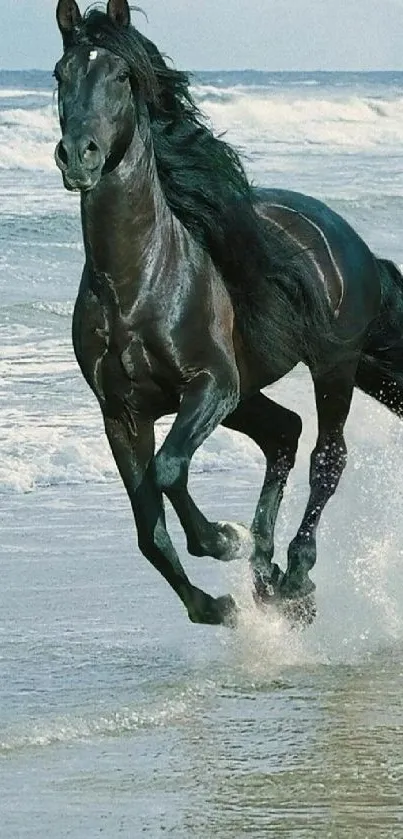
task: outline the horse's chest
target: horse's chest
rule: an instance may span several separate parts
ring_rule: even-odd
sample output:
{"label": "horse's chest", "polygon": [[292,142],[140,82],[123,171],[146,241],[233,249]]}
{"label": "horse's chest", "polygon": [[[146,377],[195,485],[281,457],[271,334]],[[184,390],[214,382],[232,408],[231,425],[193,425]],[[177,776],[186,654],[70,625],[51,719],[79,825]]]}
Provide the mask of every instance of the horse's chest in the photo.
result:
{"label": "horse's chest", "polygon": [[131,404],[137,408],[159,412],[171,409],[176,397],[177,385],[175,372],[171,362],[163,348],[169,345],[169,340],[164,340],[157,323],[150,316],[134,319],[129,323],[118,311],[112,311],[93,295],[89,293],[77,308],[75,336],[75,348],[82,370],[101,403],[118,400]]}
{"label": "horse's chest", "polygon": [[144,332],[140,327],[128,329],[123,327],[119,332],[119,342],[112,336],[109,342],[108,349],[102,360],[102,379],[105,396],[126,393],[131,402],[139,409],[160,411],[171,408],[177,389],[177,377],[165,352],[161,351],[157,333],[150,327]]}
{"label": "horse's chest", "polygon": [[151,354],[144,339],[140,335],[135,335],[129,337],[125,347],[121,349],[119,354],[122,367],[128,379],[139,384],[142,382],[146,382],[153,377],[153,362]]}

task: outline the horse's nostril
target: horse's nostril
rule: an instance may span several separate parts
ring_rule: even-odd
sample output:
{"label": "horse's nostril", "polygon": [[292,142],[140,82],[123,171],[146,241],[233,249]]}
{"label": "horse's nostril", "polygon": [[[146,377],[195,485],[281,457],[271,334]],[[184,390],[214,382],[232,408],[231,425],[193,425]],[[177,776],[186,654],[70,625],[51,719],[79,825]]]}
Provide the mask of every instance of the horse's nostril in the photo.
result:
{"label": "horse's nostril", "polygon": [[63,166],[67,166],[68,164],[68,156],[67,151],[63,143],[63,141],[60,141],[57,147],[57,156],[59,160],[59,161]]}
{"label": "horse's nostril", "polygon": [[92,169],[97,167],[101,156],[99,147],[94,140],[90,140],[86,145],[82,153],[82,162],[88,167]]}

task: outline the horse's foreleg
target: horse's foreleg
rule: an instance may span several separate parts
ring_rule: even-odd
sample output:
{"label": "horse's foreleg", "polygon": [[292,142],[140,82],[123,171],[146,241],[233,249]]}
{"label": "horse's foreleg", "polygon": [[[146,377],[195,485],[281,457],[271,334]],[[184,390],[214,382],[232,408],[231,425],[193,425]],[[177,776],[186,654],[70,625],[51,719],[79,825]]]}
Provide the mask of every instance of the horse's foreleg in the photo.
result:
{"label": "horse's foreleg", "polygon": [[356,368],[356,361],[352,361],[320,376],[313,376],[318,418],[318,435],[316,445],[311,455],[310,474],[310,496],[301,524],[295,537],[289,546],[287,570],[281,585],[281,593],[285,596],[296,596],[308,594],[315,587],[309,577],[309,573],[316,561],[316,531],[323,509],[336,490],[347,460],[347,451],[344,435],[344,427],[350,408],[353,391]]}
{"label": "horse's foreleg", "polygon": [[191,584],[181,564],[167,532],[161,491],[156,482],[153,459],[154,445],[154,433],[153,424],[148,421],[133,420],[124,412],[114,416],[105,412],[104,417],[106,433],[119,471],[130,499],[136,523],[140,550],[167,581],[182,600],[193,622],[213,624],[232,623],[235,618],[236,608],[231,596],[214,598]]}
{"label": "horse's foreleg", "polygon": [[220,521],[209,521],[196,504],[188,491],[187,486],[177,486],[174,490],[165,490],[179,518],[186,537],[188,552],[194,556],[202,557],[207,556],[225,562],[231,561],[242,558],[248,558],[252,556],[255,550],[253,534],[245,525],[238,522]]}
{"label": "horse's foreleg", "polygon": [[290,471],[294,465],[302,424],[300,417],[295,413],[277,404],[260,392],[239,404],[234,412],[223,421],[224,425],[248,436],[260,447],[266,459],[266,471],[263,485],[252,523],[252,531],[255,541],[254,552],[250,560],[258,597],[265,599],[271,587],[276,588],[281,580],[282,574],[277,564],[272,563],[274,552],[274,529],[285,485]]}
{"label": "horse's foreleg", "polygon": [[231,373],[216,375],[202,370],[189,384],[182,398],[180,408],[173,426],[155,459],[158,485],[170,500],[179,518],[185,533],[189,552],[198,556],[210,556],[223,561],[252,555],[254,548],[254,539],[248,528],[241,525],[224,522],[212,522],[208,521],[189,495],[187,488],[189,465],[194,452],[225,417],[232,412],[238,399],[237,379]]}

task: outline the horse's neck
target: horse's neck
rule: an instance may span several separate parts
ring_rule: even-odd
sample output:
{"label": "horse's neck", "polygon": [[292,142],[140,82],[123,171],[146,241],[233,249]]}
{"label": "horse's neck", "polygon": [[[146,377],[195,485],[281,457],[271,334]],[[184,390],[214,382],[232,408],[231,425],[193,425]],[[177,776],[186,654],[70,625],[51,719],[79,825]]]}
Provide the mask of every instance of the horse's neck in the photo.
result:
{"label": "horse's neck", "polygon": [[158,177],[151,143],[146,140],[143,144],[137,133],[123,159],[113,172],[104,175],[99,184],[94,190],[82,195],[82,226],[88,267],[99,283],[103,281],[112,286],[124,304],[130,305],[139,293],[157,282],[160,272],[157,268],[163,261],[170,248],[175,229],[179,224],[173,216],[166,202]]}

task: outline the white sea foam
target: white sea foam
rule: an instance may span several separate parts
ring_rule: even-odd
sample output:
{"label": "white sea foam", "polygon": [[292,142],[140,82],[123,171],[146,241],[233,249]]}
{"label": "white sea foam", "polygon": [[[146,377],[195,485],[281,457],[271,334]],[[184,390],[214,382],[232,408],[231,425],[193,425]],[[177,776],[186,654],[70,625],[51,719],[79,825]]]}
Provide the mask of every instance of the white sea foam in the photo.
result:
{"label": "white sea foam", "polygon": [[[277,89],[241,86],[218,88],[211,85],[200,85],[194,88],[196,99],[216,130],[228,132],[228,137],[237,143],[250,145],[253,138],[271,144],[284,144],[304,148],[319,146],[323,152],[369,152],[374,149],[385,150],[400,143],[403,130],[403,97],[384,99],[344,94],[323,96],[315,89],[315,95],[303,96],[299,89],[280,94]],[[37,109],[16,108],[0,112],[0,168],[15,168],[49,170],[54,168],[53,152],[60,133],[56,108],[53,103]]]}
{"label": "white sea foam", "polygon": [[54,95],[53,91],[49,91],[41,89],[28,89],[0,88],[0,99],[23,99],[26,97],[33,97],[31,96],[39,97],[47,99],[53,99]]}
{"label": "white sea foam", "polygon": [[[65,302],[49,301],[44,301],[40,302],[34,302],[32,305],[33,310],[43,312],[62,317],[71,317],[73,313],[74,303],[69,301]],[[81,250],[81,245],[79,248],[75,245],[63,245],[63,247],[67,247],[76,248]]]}
{"label": "white sea foam", "polygon": [[316,91],[316,96],[303,97],[298,90],[295,95],[274,93],[270,90],[258,91],[227,89],[212,92],[208,89],[198,89],[197,97],[202,108],[207,113],[217,130],[226,131],[240,142],[250,141],[255,136],[266,143],[275,144],[297,145],[301,148],[318,145],[322,152],[348,151],[363,152],[397,145],[403,126],[403,98],[397,97],[392,100],[383,100],[355,95],[341,97],[321,98]]}
{"label": "white sea foam", "polygon": [[42,108],[26,110],[22,108],[0,111],[0,168],[9,169],[29,169],[50,170],[54,168],[54,147],[59,138],[60,130],[58,126],[57,113],[55,107],[51,104]]}
{"label": "white sea foam", "polygon": [[4,731],[0,740],[0,755],[5,755],[9,753],[29,748],[37,748],[60,744],[67,744],[77,741],[121,735],[135,732],[142,729],[159,728],[179,723],[183,725],[194,703],[194,690],[185,691],[175,699],[169,700],[159,706],[135,709],[128,707],[98,715],[75,716],[71,715],[48,721],[44,720],[31,724],[24,730],[23,725],[17,730]]}
{"label": "white sea foam", "polygon": [[[29,492],[39,487],[59,485],[69,485],[117,480],[119,477],[105,436],[101,416],[92,396],[88,391],[88,408],[72,406],[70,414],[67,410],[62,416],[49,412],[46,417],[29,413],[29,408],[25,413],[3,412],[0,427],[2,439],[2,456],[0,462],[0,492]],[[219,428],[196,454],[192,463],[192,472],[217,472],[247,469],[260,466],[261,456],[253,443],[246,441],[242,443],[229,431]],[[156,433],[157,446],[163,442],[170,424],[164,420],[157,424]]]}

